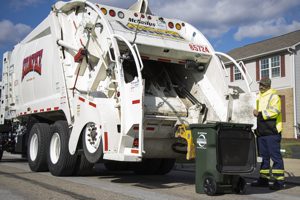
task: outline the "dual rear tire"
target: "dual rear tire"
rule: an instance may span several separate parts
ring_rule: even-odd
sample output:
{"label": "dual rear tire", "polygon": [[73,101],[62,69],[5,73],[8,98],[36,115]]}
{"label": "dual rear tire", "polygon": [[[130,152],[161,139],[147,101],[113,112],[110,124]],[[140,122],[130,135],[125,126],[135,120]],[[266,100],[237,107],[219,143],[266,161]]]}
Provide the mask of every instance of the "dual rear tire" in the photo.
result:
{"label": "dual rear tire", "polygon": [[55,176],[69,176],[73,174],[75,167],[77,156],[78,155],[72,155],[69,153],[68,146],[70,133],[68,125],[66,121],[57,121],[51,126],[50,135],[49,152],[47,156],[48,166],[50,173]]}
{"label": "dual rear tire", "polygon": [[34,124],[29,133],[27,149],[28,161],[30,169],[35,172],[43,172],[49,170],[52,175],[59,176],[84,175],[88,175],[91,174],[94,165],[87,160],[84,154],[78,154],[71,155],[69,152],[68,147],[70,132],[68,125],[66,121],[58,121],[51,125],[44,123],[38,123]]}
{"label": "dual rear tire", "polygon": [[43,172],[48,170],[47,157],[49,142],[50,134],[50,127],[48,124],[44,123],[37,123],[35,124],[34,124],[30,131],[28,141],[27,150],[28,160],[29,166],[32,171],[39,172]]}

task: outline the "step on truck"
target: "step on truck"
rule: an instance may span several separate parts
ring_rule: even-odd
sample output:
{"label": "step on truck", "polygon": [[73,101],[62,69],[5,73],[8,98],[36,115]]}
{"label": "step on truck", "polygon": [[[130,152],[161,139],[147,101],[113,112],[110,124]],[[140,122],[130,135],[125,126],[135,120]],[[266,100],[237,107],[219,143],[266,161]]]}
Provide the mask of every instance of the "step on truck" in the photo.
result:
{"label": "step on truck", "polygon": [[[49,170],[55,176],[66,176],[90,171],[95,163],[103,161],[108,169],[119,169],[125,162],[135,173],[154,174],[165,174],[171,170],[176,159],[192,159],[195,155],[188,124],[215,122],[231,122],[252,123],[252,109],[255,96],[250,92],[249,86],[252,82],[247,75],[247,71],[242,70],[242,63],[236,63],[231,57],[216,51],[201,32],[188,23],[177,19],[170,19],[152,14],[147,0],[139,0],[127,9],[113,7],[82,0],[74,0],[67,2],[58,2],[53,5],[50,13],[29,35],[3,56],[3,69],[1,86],[0,131],[0,151],[2,156],[3,151],[21,154],[27,156],[30,169],[37,172]],[[245,89],[230,86],[228,74],[223,62],[224,58],[231,61],[241,73],[245,82]]]}

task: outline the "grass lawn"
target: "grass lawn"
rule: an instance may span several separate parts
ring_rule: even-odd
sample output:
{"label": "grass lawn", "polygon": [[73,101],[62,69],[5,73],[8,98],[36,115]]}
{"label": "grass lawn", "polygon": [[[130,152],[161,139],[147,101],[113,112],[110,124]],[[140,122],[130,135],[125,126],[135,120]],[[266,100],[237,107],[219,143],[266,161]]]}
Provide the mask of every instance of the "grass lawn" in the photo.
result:
{"label": "grass lawn", "polygon": [[300,139],[282,139],[281,144],[281,149],[283,149],[286,151],[282,153],[282,154],[284,158],[294,158],[295,154],[299,154],[300,152],[294,152],[298,150],[300,151]]}

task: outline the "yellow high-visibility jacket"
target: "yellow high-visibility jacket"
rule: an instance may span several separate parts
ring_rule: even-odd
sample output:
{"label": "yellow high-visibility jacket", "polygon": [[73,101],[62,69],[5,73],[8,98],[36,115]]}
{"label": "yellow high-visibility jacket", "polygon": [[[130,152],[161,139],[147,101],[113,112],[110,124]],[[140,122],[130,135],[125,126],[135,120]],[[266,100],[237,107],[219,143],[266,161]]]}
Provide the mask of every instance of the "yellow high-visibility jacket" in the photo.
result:
{"label": "yellow high-visibility jacket", "polygon": [[272,89],[269,89],[269,90],[263,93],[259,93],[256,103],[257,108],[256,109],[258,110],[259,114],[257,118],[257,130],[259,135],[268,135],[277,134],[281,132],[282,132],[282,121],[281,104],[281,100],[276,90]]}

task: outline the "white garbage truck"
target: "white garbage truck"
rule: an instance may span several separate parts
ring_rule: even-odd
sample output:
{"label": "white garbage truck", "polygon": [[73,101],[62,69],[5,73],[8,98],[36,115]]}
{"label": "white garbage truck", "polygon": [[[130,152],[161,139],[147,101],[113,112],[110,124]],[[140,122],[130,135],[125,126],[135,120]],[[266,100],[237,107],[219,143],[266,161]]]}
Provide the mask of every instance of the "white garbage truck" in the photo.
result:
{"label": "white garbage truck", "polygon": [[[189,125],[197,123],[201,124],[214,121],[223,122],[235,122],[250,123],[255,95],[249,91],[250,80],[242,66],[227,55],[215,51],[203,34],[189,23],[176,19],[170,19],[152,14],[147,0],[139,0],[127,9],[118,8],[94,3],[84,0],[74,0],[67,2],[58,2],[53,5],[50,14],[23,40],[15,46],[13,50],[4,53],[1,89],[0,130],[0,146],[1,156],[4,151],[21,154],[27,156],[30,169],[37,172],[49,170],[55,176],[66,176],[91,170],[95,163],[103,161],[108,169],[114,169],[130,162],[133,172],[147,174],[165,174],[171,170],[176,159],[183,158],[192,159],[195,155]],[[246,85],[244,89],[234,87],[230,85],[227,71],[222,61],[224,57],[232,61],[241,73]]]}

